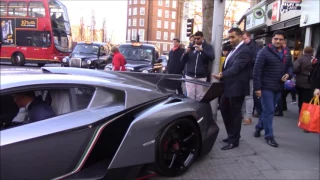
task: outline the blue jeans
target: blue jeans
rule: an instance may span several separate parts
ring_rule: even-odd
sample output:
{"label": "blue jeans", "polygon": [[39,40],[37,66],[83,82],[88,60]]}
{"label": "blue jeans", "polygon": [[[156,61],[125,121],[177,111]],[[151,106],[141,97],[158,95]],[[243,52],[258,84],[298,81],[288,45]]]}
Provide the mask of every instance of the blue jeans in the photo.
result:
{"label": "blue jeans", "polygon": [[276,105],[281,96],[281,92],[275,92],[267,90],[262,90],[261,102],[262,106],[262,113],[260,116],[258,124],[256,125],[256,129],[259,130],[265,129],[265,138],[273,138],[273,126],[272,128],[274,114]]}

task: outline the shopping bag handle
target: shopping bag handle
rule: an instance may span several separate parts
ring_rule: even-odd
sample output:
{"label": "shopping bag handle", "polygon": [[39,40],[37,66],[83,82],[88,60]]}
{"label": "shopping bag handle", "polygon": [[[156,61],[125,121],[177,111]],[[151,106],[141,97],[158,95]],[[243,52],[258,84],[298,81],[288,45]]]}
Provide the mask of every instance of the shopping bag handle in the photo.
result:
{"label": "shopping bag handle", "polygon": [[[317,95],[313,97],[309,104],[318,105],[320,105],[320,99],[318,95]],[[312,104],[312,102],[313,102],[313,103]]]}

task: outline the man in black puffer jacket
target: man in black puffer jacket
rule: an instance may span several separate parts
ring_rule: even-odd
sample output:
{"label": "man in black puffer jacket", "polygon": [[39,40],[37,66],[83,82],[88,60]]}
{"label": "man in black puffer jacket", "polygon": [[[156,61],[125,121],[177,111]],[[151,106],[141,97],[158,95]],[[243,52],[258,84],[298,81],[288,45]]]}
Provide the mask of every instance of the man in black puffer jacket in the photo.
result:
{"label": "man in black puffer jacket", "polygon": [[275,147],[279,147],[273,136],[273,129],[272,125],[275,108],[275,106],[281,96],[281,92],[283,88],[285,81],[292,77],[293,71],[292,57],[289,50],[283,47],[286,37],[285,32],[281,31],[274,31],[272,39],[272,43],[260,50],[257,56],[253,71],[254,90],[258,98],[261,98],[262,107],[262,113],[256,126],[256,130],[254,134],[255,137],[260,137],[261,130],[265,129],[265,140],[269,145]]}

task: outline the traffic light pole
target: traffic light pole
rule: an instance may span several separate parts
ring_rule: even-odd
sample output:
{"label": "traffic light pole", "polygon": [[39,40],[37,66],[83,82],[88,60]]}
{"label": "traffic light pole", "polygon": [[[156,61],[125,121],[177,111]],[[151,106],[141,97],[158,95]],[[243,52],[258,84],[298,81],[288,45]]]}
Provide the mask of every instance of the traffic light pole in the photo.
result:
{"label": "traffic light pole", "polygon": [[[212,64],[212,74],[218,74],[219,72],[220,62],[222,51],[222,45],[224,26],[224,21],[225,5],[225,1],[227,0],[214,0],[213,20],[212,31],[212,43],[211,43],[214,49],[215,57],[215,59]],[[211,102],[211,106],[213,114],[213,119],[217,121],[217,118],[218,98],[217,98]],[[211,82],[219,82],[215,78],[211,78]]]}

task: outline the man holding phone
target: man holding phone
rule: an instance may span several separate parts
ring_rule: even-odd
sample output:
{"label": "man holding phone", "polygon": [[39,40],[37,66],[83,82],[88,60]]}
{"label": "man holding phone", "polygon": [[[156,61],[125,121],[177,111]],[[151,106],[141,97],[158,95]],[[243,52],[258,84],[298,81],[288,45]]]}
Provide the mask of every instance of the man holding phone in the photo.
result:
{"label": "man holding phone", "polygon": [[[202,81],[206,81],[208,76],[210,73],[208,69],[210,62],[214,60],[214,52],[213,48],[210,44],[206,42],[201,31],[199,31],[194,34],[194,44],[190,44],[187,49],[186,53],[182,56],[182,60],[183,68],[186,64],[185,73],[186,79],[196,79]],[[205,87],[191,83],[186,82],[186,87],[187,95],[189,98],[196,99],[201,99],[205,90]]]}
{"label": "man holding phone", "polygon": [[268,145],[275,147],[279,147],[277,143],[274,139],[273,132],[273,126],[272,128],[274,114],[275,110],[275,106],[281,96],[282,89],[284,88],[284,82],[293,76],[293,65],[291,55],[287,48],[283,48],[286,38],[285,32],[281,31],[274,31],[272,38],[272,43],[260,50],[257,56],[253,71],[254,90],[257,97],[261,99],[262,107],[262,113],[259,119],[259,121],[255,128],[256,129],[254,135],[256,137],[260,137],[260,133],[264,128],[265,132],[265,139]]}

